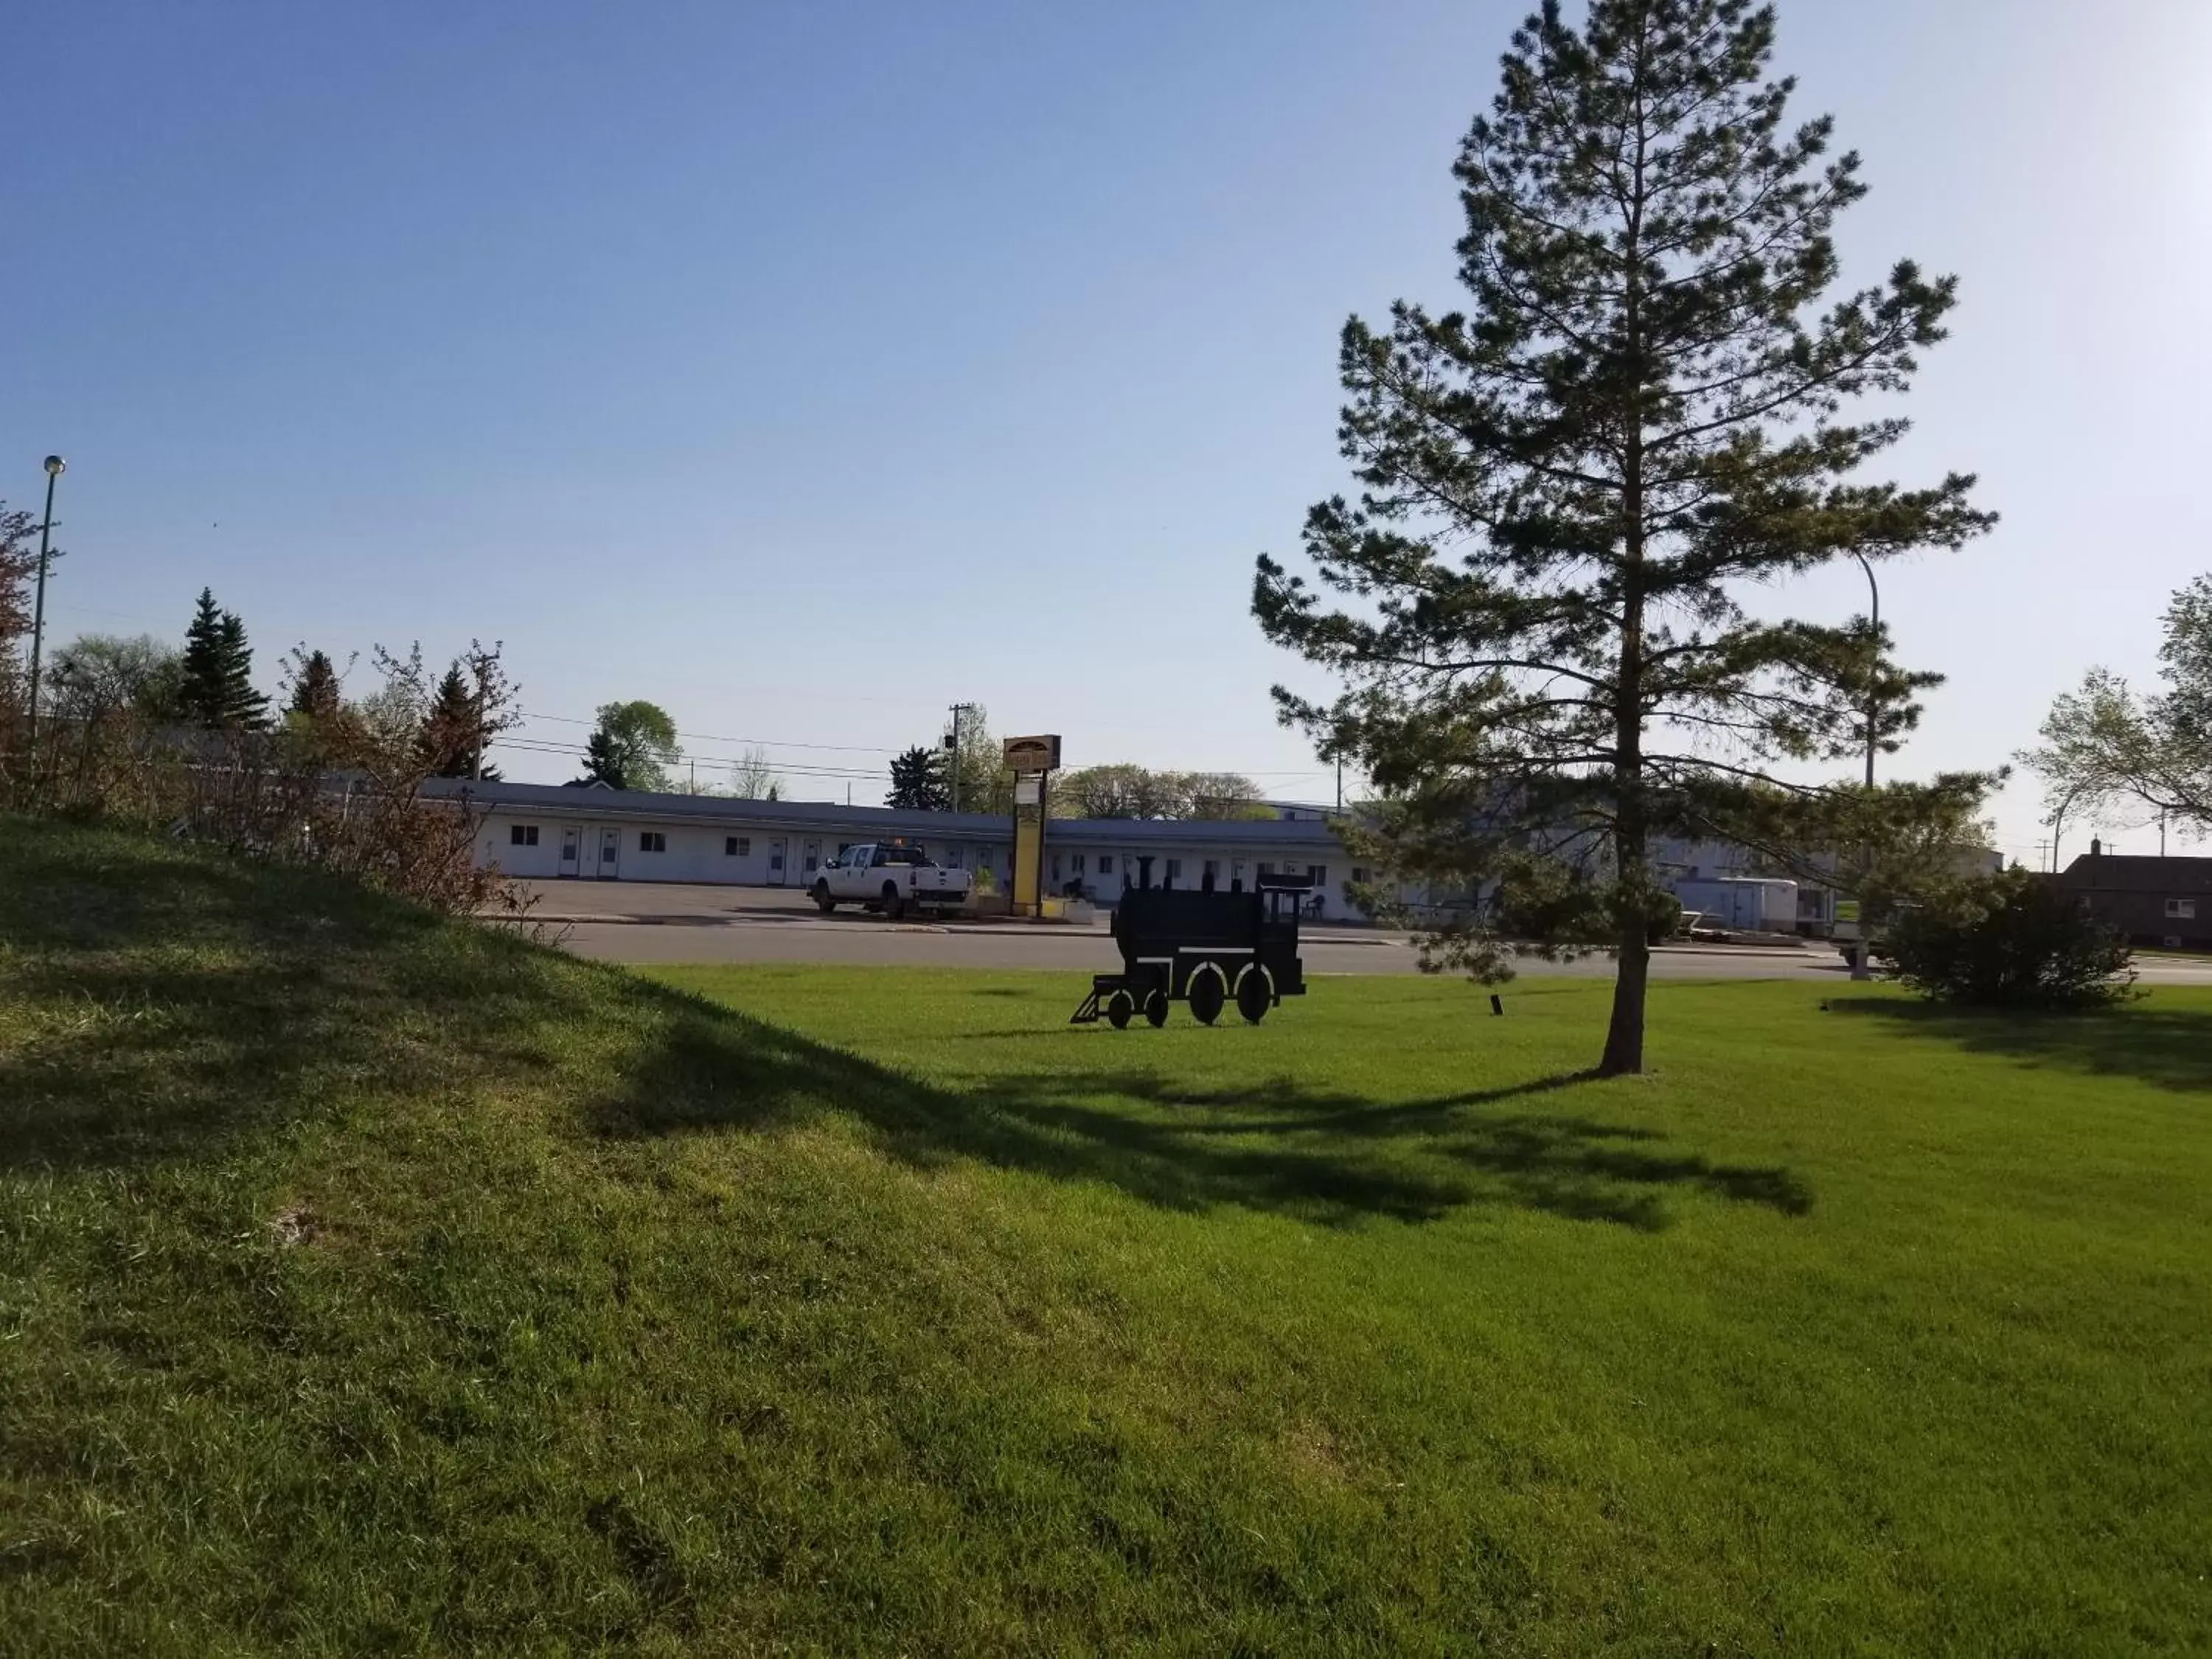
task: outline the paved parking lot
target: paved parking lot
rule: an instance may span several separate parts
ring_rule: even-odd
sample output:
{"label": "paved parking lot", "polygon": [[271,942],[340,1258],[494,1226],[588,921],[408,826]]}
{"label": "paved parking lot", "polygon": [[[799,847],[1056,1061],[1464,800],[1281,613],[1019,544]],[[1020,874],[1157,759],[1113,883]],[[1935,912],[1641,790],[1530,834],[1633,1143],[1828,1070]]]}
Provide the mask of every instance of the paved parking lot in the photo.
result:
{"label": "paved parking lot", "polygon": [[[1001,921],[898,922],[852,909],[823,916],[800,890],[631,883],[543,883],[535,884],[536,917],[550,922],[568,949],[598,959],[640,963],[811,963],[849,965],[925,965],[1103,971],[1115,960],[1103,912],[1091,927]],[[1664,951],[1655,958],[1655,973],[1674,978],[1842,978],[1841,964],[1831,951],[1707,948]],[[1302,955],[1310,973],[1417,973],[1418,956],[1406,936],[1385,930],[1309,923],[1302,933]],[[1531,972],[1610,975],[1611,962],[1595,957],[1577,964],[1528,963]]]}
{"label": "paved parking lot", "polygon": [[[595,959],[637,963],[775,963],[1105,971],[1115,960],[1103,911],[1091,927],[1004,921],[894,922],[854,909],[822,916],[801,890],[641,883],[558,882],[533,884],[534,916],[549,923],[564,947]],[[1668,947],[1654,954],[1656,978],[1844,980],[1843,964],[1832,948]],[[1302,935],[1302,953],[1310,973],[1414,973],[1418,956],[1406,936],[1388,930],[1309,923]],[[2212,962],[2147,957],[2138,966],[2143,984],[2212,985]],[[1612,961],[1595,956],[1573,964],[1527,961],[1528,973],[1611,976]]]}

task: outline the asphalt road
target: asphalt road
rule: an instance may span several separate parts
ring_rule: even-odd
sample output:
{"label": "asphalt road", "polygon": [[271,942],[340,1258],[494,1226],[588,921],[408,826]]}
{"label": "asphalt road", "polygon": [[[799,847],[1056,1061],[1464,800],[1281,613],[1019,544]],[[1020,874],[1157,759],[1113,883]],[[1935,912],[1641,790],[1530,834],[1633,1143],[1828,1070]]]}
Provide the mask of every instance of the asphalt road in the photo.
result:
{"label": "asphalt road", "polygon": [[[533,915],[580,956],[634,963],[810,963],[1105,971],[1115,960],[1103,915],[1093,927],[1004,922],[896,923],[852,910],[821,916],[801,891],[633,883],[541,883]],[[1845,970],[1832,948],[1667,947],[1654,954],[1654,975],[1671,978],[1843,981]],[[1310,974],[1382,974],[1418,972],[1416,951],[1403,934],[1320,924],[1305,928],[1301,950]],[[2145,962],[2145,982],[2212,984],[2212,963]],[[1613,963],[1601,956],[1566,965],[1528,959],[1527,972],[1610,977]]]}

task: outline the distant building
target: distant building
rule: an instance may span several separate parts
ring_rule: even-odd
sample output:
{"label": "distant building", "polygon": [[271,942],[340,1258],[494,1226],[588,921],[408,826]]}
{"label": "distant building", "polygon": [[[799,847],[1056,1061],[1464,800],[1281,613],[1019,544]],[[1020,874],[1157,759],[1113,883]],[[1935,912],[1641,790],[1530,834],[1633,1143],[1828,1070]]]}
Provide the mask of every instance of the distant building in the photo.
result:
{"label": "distant building", "polygon": [[2171,949],[2212,950],[2212,858],[2121,855],[2106,853],[2094,842],[2090,854],[2076,857],[2054,880],[2058,885],[2087,899],[2094,913],[2124,932],[2134,945]]}
{"label": "distant building", "polygon": [[[900,838],[918,844],[945,867],[988,871],[1001,892],[1011,884],[1011,826],[1006,816],[464,781],[433,781],[426,793],[466,797],[487,813],[478,833],[477,862],[531,879],[657,881],[808,888],[825,860],[848,845]],[[1150,858],[1152,881],[1183,887],[1252,885],[1261,872],[1305,876],[1314,881],[1316,919],[1357,918],[1342,895],[1346,880],[1364,881],[1327,822],[1311,819],[1152,820],[1054,818],[1046,828],[1044,884],[1048,893],[1076,892],[1109,906],[1138,878],[1138,859]]]}

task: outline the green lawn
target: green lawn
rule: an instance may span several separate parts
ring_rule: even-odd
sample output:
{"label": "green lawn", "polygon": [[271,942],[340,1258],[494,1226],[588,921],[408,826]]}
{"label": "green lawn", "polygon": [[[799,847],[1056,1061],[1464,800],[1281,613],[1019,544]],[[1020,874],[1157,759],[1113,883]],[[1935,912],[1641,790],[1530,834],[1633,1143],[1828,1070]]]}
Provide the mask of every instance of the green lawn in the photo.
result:
{"label": "green lawn", "polygon": [[1067,977],[791,969],[665,971],[655,983],[431,918],[325,880],[95,832],[0,820],[13,856],[0,869],[0,1653],[344,1651],[2032,1654],[2206,1650],[2212,1631],[2212,995],[2163,990],[2118,1014],[2030,1024],[1946,1014],[1852,987],[1665,985],[1654,993],[1654,1077],[1592,1082],[1606,993],[1565,981],[1508,987],[1503,1019],[1464,985],[1328,979],[1261,1028],[1067,1029],[1082,984]]}

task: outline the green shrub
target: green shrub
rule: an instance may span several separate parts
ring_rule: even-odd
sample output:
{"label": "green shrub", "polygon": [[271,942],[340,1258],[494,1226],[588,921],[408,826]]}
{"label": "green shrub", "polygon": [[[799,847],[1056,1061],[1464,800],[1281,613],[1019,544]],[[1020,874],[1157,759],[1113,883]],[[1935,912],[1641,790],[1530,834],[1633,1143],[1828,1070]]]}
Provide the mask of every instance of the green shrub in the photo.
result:
{"label": "green shrub", "polygon": [[1929,997],[1972,1006],[2040,1009],[2093,1008],[2126,998],[2134,978],[2130,948],[2124,935],[2094,917],[2081,899],[2034,872],[2015,868],[1963,884],[1935,901],[1902,911],[1874,952],[1890,974]]}

